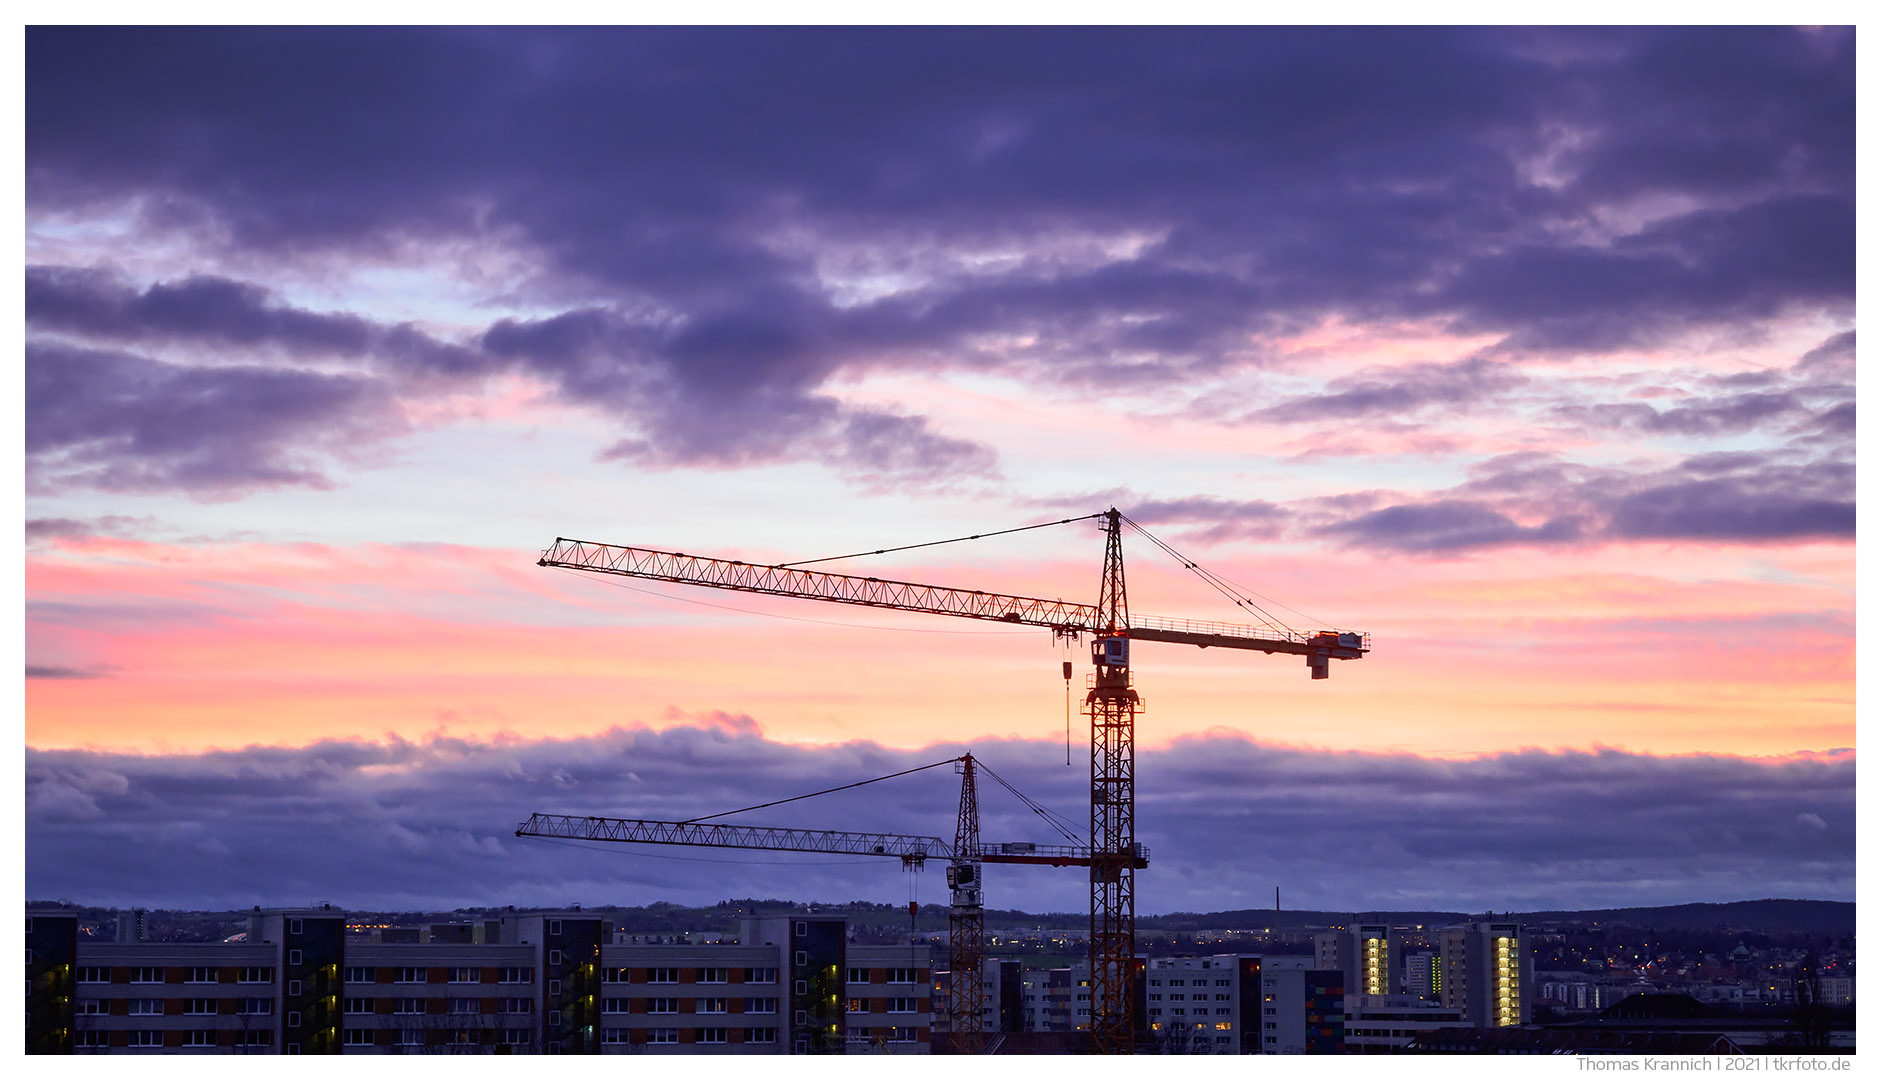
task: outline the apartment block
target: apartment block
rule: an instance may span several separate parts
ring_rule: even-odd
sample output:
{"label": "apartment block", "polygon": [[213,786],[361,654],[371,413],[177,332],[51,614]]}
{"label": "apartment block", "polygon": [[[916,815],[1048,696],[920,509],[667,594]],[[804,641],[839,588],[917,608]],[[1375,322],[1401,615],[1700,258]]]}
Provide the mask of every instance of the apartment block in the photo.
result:
{"label": "apartment block", "polygon": [[1323,932],[1315,936],[1316,968],[1323,970],[1337,970],[1343,974],[1347,986],[1356,988],[1353,993],[1378,996],[1402,992],[1403,987],[1395,982],[1394,973],[1397,950],[1393,949],[1389,927],[1384,925],[1355,925],[1345,929]]}
{"label": "apartment block", "polygon": [[1462,1010],[1470,1025],[1478,1028],[1520,1026],[1530,1021],[1533,980],[1532,955],[1527,935],[1517,923],[1484,921],[1443,929],[1438,932],[1441,973],[1440,1003],[1446,1007]]}
{"label": "apartment block", "polygon": [[27,1051],[37,1053],[659,1054],[928,1053],[932,1002],[925,946],[850,946],[843,919],[792,916],[745,920],[737,942],[693,945],[616,945],[605,920],[577,912],[526,913],[478,923],[391,929],[349,942],[343,912],[322,908],[254,913],[242,940],[202,943],[78,941],[75,916],[57,912],[29,912]]}

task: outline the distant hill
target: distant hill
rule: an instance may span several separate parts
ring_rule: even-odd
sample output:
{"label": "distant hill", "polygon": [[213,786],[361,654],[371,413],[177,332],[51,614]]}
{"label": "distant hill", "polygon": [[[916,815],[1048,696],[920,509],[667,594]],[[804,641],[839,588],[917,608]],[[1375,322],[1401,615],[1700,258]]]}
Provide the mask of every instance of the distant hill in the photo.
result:
{"label": "distant hill", "polygon": [[[1851,934],[1855,933],[1855,902],[1788,899],[1765,899],[1724,903],[1695,903],[1656,907],[1492,913],[1494,918],[1506,918],[1527,924],[1552,923],[1618,923],[1647,929],[1670,930],[1679,929]],[[1311,926],[1342,925],[1350,922],[1437,926],[1481,919],[1485,914],[1450,911],[1375,911],[1343,912],[1296,910],[1247,909],[1212,913],[1175,913],[1159,916],[1138,916],[1139,929],[1178,931],[1209,929],[1298,929]]]}
{"label": "distant hill", "polygon": [[1531,922],[1616,922],[1653,929],[1706,929],[1855,934],[1856,910],[1855,902],[1788,899],[1765,899],[1724,903],[1697,903],[1658,907],[1521,913],[1518,918]]}

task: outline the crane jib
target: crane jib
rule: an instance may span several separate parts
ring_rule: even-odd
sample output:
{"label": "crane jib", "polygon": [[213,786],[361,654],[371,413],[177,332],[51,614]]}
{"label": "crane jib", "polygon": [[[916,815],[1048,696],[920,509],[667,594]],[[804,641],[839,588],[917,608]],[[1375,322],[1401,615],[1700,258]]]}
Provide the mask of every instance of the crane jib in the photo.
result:
{"label": "crane jib", "polygon": [[[782,567],[660,550],[558,538],[539,560],[538,565],[731,590],[1001,622],[1092,634],[1100,629],[1099,609],[1093,605],[886,579]],[[1370,649],[1369,635],[1322,631],[1311,633],[1266,627],[1132,615],[1120,634],[1136,639],[1346,659],[1358,658]]]}
{"label": "crane jib", "polygon": [[[937,837],[760,826],[718,825],[656,820],[536,813],[516,828],[516,836],[623,843],[715,847],[815,853],[900,857],[905,860],[954,859],[954,845]],[[1094,861],[1090,848],[1083,846],[1007,842],[981,845],[974,857],[995,863],[1089,866]],[[1132,851],[1116,856],[1140,868],[1147,865],[1150,850],[1139,843]]]}

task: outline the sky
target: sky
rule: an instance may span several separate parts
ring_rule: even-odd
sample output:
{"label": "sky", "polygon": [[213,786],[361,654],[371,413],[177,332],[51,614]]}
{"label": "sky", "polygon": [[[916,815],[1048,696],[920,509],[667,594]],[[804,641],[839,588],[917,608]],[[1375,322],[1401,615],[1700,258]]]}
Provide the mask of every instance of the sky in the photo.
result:
{"label": "sky", "polygon": [[[1852,29],[1735,29],[29,29],[24,36],[24,882],[28,897],[195,908],[328,901],[358,907],[706,902],[738,896],[945,902],[945,889],[883,860],[553,845],[512,835],[532,811],[685,819],[973,753],[1025,792],[1081,822],[1089,727],[1068,709],[1059,661],[1083,657],[1040,630],[608,578],[535,565],[558,536],[772,563],[897,547],[1120,509],[1182,558],[1125,535],[1131,612],[1234,623],[1251,619],[1183,565],[1206,567],[1291,628],[1365,631],[1373,651],[1315,682],[1299,659],[1143,642],[1132,662],[1147,708],[1138,725],[1139,911],[1298,908],[1508,910],[1855,895],[1855,44]],[[832,570],[1095,603],[1104,536],[1086,522],[823,565]],[[942,769],[737,820],[952,836],[957,779]],[[1075,912],[1087,898],[1075,873],[995,867],[988,905]],[[982,784],[987,839],[1052,841],[1029,810]]]}

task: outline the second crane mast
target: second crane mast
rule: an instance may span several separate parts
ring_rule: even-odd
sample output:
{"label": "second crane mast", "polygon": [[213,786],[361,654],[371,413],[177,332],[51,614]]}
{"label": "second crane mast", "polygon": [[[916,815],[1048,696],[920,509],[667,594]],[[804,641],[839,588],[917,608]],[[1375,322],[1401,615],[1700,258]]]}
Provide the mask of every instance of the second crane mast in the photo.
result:
{"label": "second crane mast", "polygon": [[1121,538],[1123,515],[1115,507],[1090,517],[1104,520],[1106,551],[1098,604],[1093,605],[745,562],[652,549],[557,538],[537,565],[748,592],[1043,627],[1063,636],[1091,635],[1095,674],[1085,710],[1091,721],[1091,1029],[1094,1052],[1128,1054],[1134,1047],[1133,987],[1135,889],[1134,776],[1135,719],[1141,704],[1128,668],[1131,639],[1304,656],[1314,679],[1328,678],[1331,659],[1359,659],[1370,650],[1365,635],[1324,630],[1311,633],[1262,627],[1130,615],[1124,581]]}

